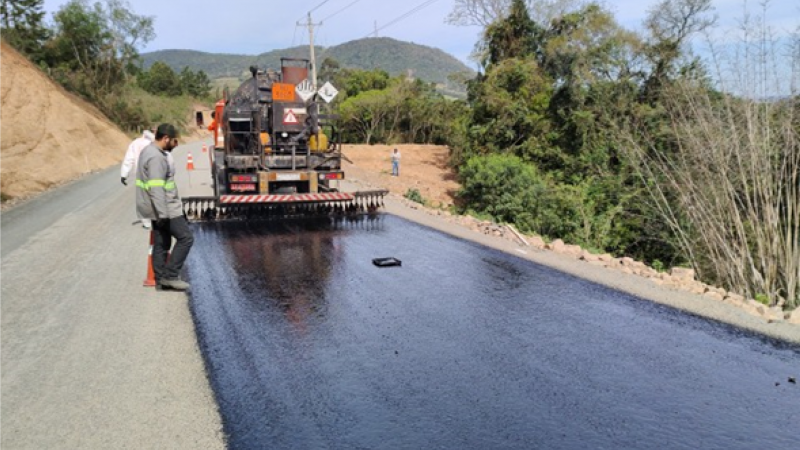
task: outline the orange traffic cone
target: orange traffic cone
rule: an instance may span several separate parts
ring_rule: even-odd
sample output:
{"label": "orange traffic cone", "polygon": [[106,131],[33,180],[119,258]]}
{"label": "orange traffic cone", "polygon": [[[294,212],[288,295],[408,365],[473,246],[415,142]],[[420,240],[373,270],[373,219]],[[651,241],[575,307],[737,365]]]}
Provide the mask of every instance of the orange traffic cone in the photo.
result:
{"label": "orange traffic cone", "polygon": [[[151,229],[150,234],[150,241],[148,254],[147,269],[146,279],[142,282],[144,287],[155,287],[156,283],[154,271],[152,262],[152,258],[154,246],[154,230]],[[171,252],[168,252],[167,257],[168,262],[171,255]]]}
{"label": "orange traffic cone", "polygon": [[148,255],[147,268],[147,272],[146,277],[143,283],[143,286],[148,287],[154,287],[156,284],[154,272],[152,262],[152,258],[154,243],[154,232],[152,229],[150,232],[150,242]]}
{"label": "orange traffic cone", "polygon": [[187,158],[187,163],[186,170],[189,171],[193,171],[194,169],[193,158],[191,152],[189,152]]}
{"label": "orange traffic cone", "polygon": [[207,152],[207,145],[205,144],[203,144],[202,148],[202,152],[205,153]]}

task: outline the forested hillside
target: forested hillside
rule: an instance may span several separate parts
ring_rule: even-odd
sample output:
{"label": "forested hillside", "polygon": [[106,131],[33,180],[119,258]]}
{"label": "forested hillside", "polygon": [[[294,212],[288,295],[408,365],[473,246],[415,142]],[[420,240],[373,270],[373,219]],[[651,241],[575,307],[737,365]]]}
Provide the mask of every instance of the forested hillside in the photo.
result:
{"label": "forested hillside", "polygon": [[157,52],[143,53],[141,57],[142,64],[145,69],[149,69],[156,62],[164,62],[175,71],[179,71],[186,67],[204,71],[210,78],[233,77],[238,77],[256,60],[250,55],[215,53],[210,53],[192,50],[162,50]]}
{"label": "forested hillside", "polygon": [[[430,82],[447,83],[449,75],[456,73],[474,73],[467,66],[454,57],[438,49],[388,38],[365,38],[326,48],[322,47],[315,48],[319,65],[327,58],[335,60],[342,68],[373,69],[381,69],[393,76],[411,73],[414,77]],[[249,66],[255,64],[263,68],[279,68],[281,57],[308,58],[309,50],[305,45],[291,48],[274,50],[257,55],[216,54],[189,50],[166,50],[141,54],[144,66],[148,68],[157,61],[162,61],[177,72],[187,66],[191,69],[204,71],[210,78],[235,77],[248,72]]]}

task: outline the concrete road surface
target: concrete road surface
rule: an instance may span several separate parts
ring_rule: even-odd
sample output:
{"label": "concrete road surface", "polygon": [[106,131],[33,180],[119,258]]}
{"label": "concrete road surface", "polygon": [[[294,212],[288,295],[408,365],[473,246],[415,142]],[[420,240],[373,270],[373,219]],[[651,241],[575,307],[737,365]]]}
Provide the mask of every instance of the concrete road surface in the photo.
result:
{"label": "concrete road surface", "polygon": [[[134,222],[134,186],[122,187],[117,166],[2,213],[2,372],[2,435],[0,446],[4,449],[123,449],[224,449],[221,422],[198,348],[185,294],[160,292],[141,286],[145,276],[149,234]],[[175,157],[179,173],[185,170],[185,152],[192,151],[196,168],[187,190],[203,187],[202,170],[209,167],[200,143],[176,148]]]}

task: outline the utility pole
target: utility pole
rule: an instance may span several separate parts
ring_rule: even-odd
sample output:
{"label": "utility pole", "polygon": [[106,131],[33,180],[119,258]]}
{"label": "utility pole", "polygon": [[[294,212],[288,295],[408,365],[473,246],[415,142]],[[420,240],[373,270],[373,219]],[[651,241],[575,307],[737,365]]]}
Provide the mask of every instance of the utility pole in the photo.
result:
{"label": "utility pole", "polygon": [[310,56],[312,68],[312,84],[315,91],[317,90],[317,66],[315,57],[314,38],[314,27],[317,26],[317,27],[322,25],[322,22],[316,24],[312,22],[311,13],[309,10],[307,17],[307,23],[302,23],[298,22],[297,25],[307,27],[309,31],[310,51]]}

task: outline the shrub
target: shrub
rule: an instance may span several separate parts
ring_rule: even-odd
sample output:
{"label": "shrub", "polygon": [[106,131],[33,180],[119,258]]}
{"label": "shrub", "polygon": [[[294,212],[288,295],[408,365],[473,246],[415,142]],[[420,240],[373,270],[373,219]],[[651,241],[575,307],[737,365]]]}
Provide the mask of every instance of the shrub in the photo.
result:
{"label": "shrub", "polygon": [[535,168],[513,155],[494,154],[485,156],[476,156],[469,159],[459,172],[463,186],[458,195],[466,201],[466,207],[474,210],[479,213],[486,213],[499,222],[514,223],[523,232],[536,231],[535,219],[539,200],[546,189]]}
{"label": "shrub", "polygon": [[404,197],[414,202],[425,205],[425,200],[417,189],[413,188],[409,188],[405,194],[404,193]]}

